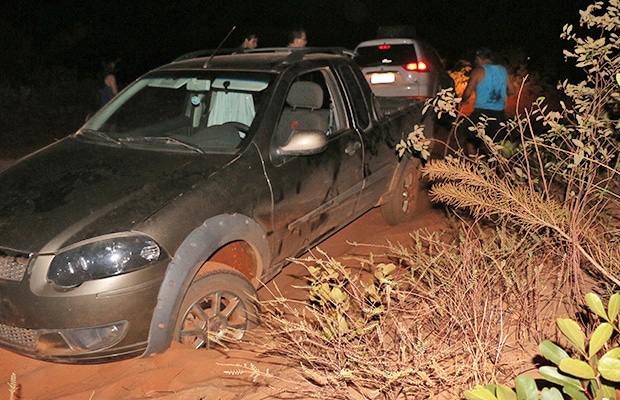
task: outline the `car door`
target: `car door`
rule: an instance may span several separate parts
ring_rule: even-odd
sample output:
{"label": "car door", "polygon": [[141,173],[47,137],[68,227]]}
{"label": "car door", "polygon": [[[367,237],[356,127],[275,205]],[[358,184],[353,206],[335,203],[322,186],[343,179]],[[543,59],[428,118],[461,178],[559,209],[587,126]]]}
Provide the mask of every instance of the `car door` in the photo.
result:
{"label": "car door", "polygon": [[364,179],[363,188],[358,199],[355,213],[360,214],[375,206],[382,196],[387,192],[398,161],[398,157],[395,150],[395,146],[400,137],[391,137],[395,133],[399,133],[398,128],[394,124],[385,122],[386,118],[376,115],[376,111],[372,103],[373,95],[369,86],[365,84],[363,74],[358,69],[354,69],[348,64],[339,65],[339,73],[345,83],[349,108],[352,112],[351,117],[361,137],[363,150],[363,173]]}
{"label": "car door", "polygon": [[[352,126],[345,110],[340,87],[330,67],[326,66],[298,74],[292,83],[290,89],[300,86],[319,88],[322,93],[322,97],[307,114],[319,115],[325,122],[327,142],[325,149],[317,154],[288,157],[273,157],[268,173],[272,184],[274,195],[274,231],[276,247],[275,252],[279,258],[300,254],[306,249],[341,227],[352,218],[363,184],[363,147],[359,133]],[[277,147],[283,145],[292,129],[306,129],[301,124],[302,118],[289,116],[302,108],[311,108],[309,104],[294,104],[301,96],[305,102],[311,97],[309,92],[297,95],[289,90],[286,103],[283,107],[277,128],[272,141],[273,153],[277,153]]]}

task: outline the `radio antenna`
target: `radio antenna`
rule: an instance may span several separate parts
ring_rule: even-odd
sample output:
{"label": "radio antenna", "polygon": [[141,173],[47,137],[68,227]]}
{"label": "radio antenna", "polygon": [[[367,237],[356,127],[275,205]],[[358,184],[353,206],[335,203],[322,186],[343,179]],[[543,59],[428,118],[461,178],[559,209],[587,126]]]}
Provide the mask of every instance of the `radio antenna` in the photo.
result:
{"label": "radio antenna", "polygon": [[203,66],[203,68],[207,68],[209,66],[208,65],[212,59],[217,53],[226,41],[228,38],[236,28],[234,25],[218,46],[213,52],[209,58],[205,63]]}

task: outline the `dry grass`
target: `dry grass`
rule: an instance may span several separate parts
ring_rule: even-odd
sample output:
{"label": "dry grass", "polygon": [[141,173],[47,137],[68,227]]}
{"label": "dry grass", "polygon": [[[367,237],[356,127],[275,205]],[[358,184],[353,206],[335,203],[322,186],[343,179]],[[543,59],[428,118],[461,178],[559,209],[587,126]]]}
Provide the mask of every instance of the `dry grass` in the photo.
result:
{"label": "dry grass", "polygon": [[9,390],[9,400],[17,400],[20,398],[19,393],[20,386],[17,383],[16,373],[12,373],[11,376],[10,382],[8,382]]}
{"label": "dry grass", "polygon": [[254,380],[278,387],[283,398],[364,399],[410,399],[435,397],[452,398],[473,385],[490,380],[504,382],[532,366],[528,355],[540,338],[550,334],[555,308],[562,299],[553,272],[543,268],[555,256],[545,253],[544,238],[534,240],[511,234],[502,229],[482,229],[479,224],[466,224],[460,221],[457,238],[448,243],[440,234],[418,233],[412,235],[413,246],[388,243],[366,259],[348,260],[346,264],[325,254],[296,261],[309,270],[308,301],[291,301],[274,292],[275,300],[264,302],[261,337],[256,339],[264,355],[277,356],[297,371],[297,375],[283,380],[254,366],[238,366],[230,373],[251,375]]}

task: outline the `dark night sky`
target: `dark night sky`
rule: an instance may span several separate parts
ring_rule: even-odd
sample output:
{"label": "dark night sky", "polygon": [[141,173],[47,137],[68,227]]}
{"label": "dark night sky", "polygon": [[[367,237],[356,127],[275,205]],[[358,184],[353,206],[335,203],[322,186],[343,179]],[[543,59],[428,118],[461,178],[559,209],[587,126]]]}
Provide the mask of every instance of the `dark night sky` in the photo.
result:
{"label": "dark night sky", "polygon": [[378,26],[404,24],[415,26],[419,36],[433,44],[446,59],[455,61],[461,58],[470,58],[476,48],[485,45],[495,50],[520,49],[532,58],[530,62],[556,70],[564,68],[562,50],[571,44],[558,38],[565,23],[578,24],[578,9],[583,9],[592,1],[578,0],[485,0],[478,1],[434,0],[419,1],[415,0],[322,0],[306,1],[264,0],[259,2],[246,0],[152,0],[147,1],[89,0],[19,0],[0,6],[0,50],[3,55],[0,65],[0,72],[8,72],[26,58],[41,57],[41,64],[74,67],[85,73],[96,72],[103,58],[117,57],[122,60],[120,65],[129,80],[188,51],[216,47],[233,25],[238,27],[224,47],[237,47],[244,32],[255,31],[260,37],[260,47],[285,46],[287,30],[299,26],[307,28],[310,46],[340,46],[352,48],[360,41],[372,38]]}

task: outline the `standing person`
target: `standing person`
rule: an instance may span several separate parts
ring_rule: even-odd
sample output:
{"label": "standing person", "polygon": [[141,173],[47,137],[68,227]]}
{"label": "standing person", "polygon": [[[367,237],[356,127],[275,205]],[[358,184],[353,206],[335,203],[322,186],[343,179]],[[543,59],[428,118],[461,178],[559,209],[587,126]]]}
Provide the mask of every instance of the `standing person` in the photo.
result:
{"label": "standing person", "polygon": [[288,47],[293,48],[301,48],[306,47],[307,43],[307,37],[305,29],[301,28],[298,28],[290,31],[288,39]]}
{"label": "standing person", "polygon": [[[506,121],[505,111],[507,95],[513,95],[514,89],[508,79],[508,75],[505,67],[494,63],[493,55],[490,49],[484,47],[477,50],[475,60],[477,65],[472,71],[467,85],[462,97],[462,104],[467,104],[471,96],[475,93],[474,110],[468,117],[473,123],[477,123],[482,115],[489,117],[485,133],[489,136],[494,137],[500,129],[500,123]],[[466,135],[467,150],[471,154],[476,146],[479,149],[482,143],[480,139],[476,137],[475,133],[467,130]]]}
{"label": "standing person", "polygon": [[114,61],[105,61],[103,64],[103,85],[100,91],[100,96],[101,106],[105,105],[108,102],[115,96],[118,94],[118,90],[116,78],[116,67],[118,60]]}
{"label": "standing person", "polygon": [[250,33],[244,37],[244,39],[241,45],[240,46],[240,50],[249,49],[254,49],[257,47],[258,43],[258,37],[255,33]]}

